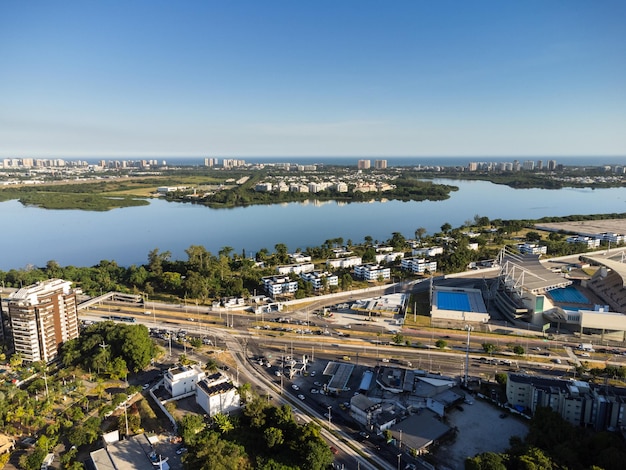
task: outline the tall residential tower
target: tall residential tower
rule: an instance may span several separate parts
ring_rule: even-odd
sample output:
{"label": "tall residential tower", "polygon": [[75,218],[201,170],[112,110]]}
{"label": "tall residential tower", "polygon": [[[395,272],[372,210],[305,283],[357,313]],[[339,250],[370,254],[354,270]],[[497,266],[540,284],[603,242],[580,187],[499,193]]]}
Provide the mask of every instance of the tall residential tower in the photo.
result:
{"label": "tall residential tower", "polygon": [[25,361],[30,362],[43,361],[47,363],[57,358],[59,346],[64,342],[79,337],[76,293],[71,287],[71,282],[58,279],[50,279],[21,289],[9,295],[8,302],[8,314],[10,321],[10,333],[15,353],[19,353]]}

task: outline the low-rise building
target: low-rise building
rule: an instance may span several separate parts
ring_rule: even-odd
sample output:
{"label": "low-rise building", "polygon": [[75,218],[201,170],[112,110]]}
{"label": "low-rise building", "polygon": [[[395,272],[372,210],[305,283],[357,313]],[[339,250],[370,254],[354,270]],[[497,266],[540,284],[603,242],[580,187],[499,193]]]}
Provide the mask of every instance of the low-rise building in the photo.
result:
{"label": "low-rise building", "polygon": [[195,394],[197,383],[205,377],[205,373],[199,366],[195,365],[190,367],[184,366],[176,367],[168,370],[164,377],[164,387],[173,399],[189,394]]}
{"label": "low-rise building", "polygon": [[266,293],[272,297],[279,295],[291,294],[295,293],[298,289],[298,282],[292,280],[287,276],[269,276],[262,278],[263,283]]}
{"label": "low-rise building", "polygon": [[328,272],[324,272],[314,271],[315,272],[304,273],[300,274],[301,279],[308,283],[310,283],[315,290],[319,290],[326,286],[338,286],[338,276]]}
{"label": "low-rise building", "polygon": [[280,274],[287,274],[291,273],[298,274],[314,271],[315,268],[313,263],[297,263],[299,264],[294,264],[277,266],[276,270]]}
{"label": "low-rise building", "polygon": [[362,264],[362,258],[354,256],[355,257],[332,259],[326,260],[327,267],[337,269],[346,268],[350,268]]}
{"label": "low-rise building", "polygon": [[354,266],[354,275],[359,278],[368,281],[388,280],[391,276],[390,268],[386,267],[382,267],[378,265],[372,264],[365,264],[365,265]]}
{"label": "low-rise building", "polygon": [[594,238],[583,236],[576,236],[574,237],[568,237],[566,240],[567,243],[579,243],[583,244],[588,248],[596,248],[600,246],[601,240],[598,238]]}
{"label": "low-rise building", "polygon": [[196,401],[205,411],[209,416],[213,416],[219,413],[228,414],[240,408],[241,404],[239,394],[236,387],[225,376],[218,372],[206,377],[198,383],[196,393]]}
{"label": "low-rise building", "polygon": [[444,250],[442,246],[433,246],[431,247],[426,247],[414,248],[412,251],[412,255],[415,257],[432,257],[439,254],[443,254]]}
{"label": "low-rise building", "polygon": [[424,273],[427,271],[431,273],[435,272],[437,269],[437,262],[428,260],[423,258],[406,258],[401,261],[401,268],[404,269],[409,270],[415,273]]}
{"label": "low-rise building", "polygon": [[529,243],[525,243],[523,244],[519,244],[518,247],[519,252],[523,254],[547,254],[547,246]]}
{"label": "low-rise building", "polygon": [[400,260],[404,258],[404,253],[402,252],[391,252],[387,253],[383,253],[377,254],[375,255],[375,259],[376,263],[393,263],[400,259]]}

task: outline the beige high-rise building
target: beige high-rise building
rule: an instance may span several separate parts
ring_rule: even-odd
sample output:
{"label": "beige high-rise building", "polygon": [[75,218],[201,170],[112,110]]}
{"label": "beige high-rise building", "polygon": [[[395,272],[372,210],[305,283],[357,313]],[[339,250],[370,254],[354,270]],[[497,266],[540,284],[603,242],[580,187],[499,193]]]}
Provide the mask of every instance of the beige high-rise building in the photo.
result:
{"label": "beige high-rise building", "polygon": [[360,169],[369,169],[371,165],[371,161],[369,160],[359,160],[358,163],[357,168]]}
{"label": "beige high-rise building", "polygon": [[78,337],[79,333],[76,294],[71,287],[71,282],[59,279],[51,279],[20,289],[8,296],[8,314],[14,351],[22,356],[23,360],[30,362],[44,361],[48,363],[57,357],[59,348],[62,343]]}
{"label": "beige high-rise building", "polygon": [[387,167],[387,160],[375,160],[375,169],[386,169]]}

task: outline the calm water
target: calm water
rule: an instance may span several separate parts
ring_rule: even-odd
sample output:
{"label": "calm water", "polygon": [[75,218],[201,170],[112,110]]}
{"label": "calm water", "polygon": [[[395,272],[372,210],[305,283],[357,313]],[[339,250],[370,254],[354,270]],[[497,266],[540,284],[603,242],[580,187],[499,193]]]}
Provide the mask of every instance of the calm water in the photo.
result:
{"label": "calm water", "polygon": [[120,209],[104,212],[46,210],[23,206],[16,201],[0,202],[0,216],[3,222],[0,234],[0,270],[22,268],[29,264],[43,267],[48,260],[54,260],[63,265],[90,266],[104,259],[117,261],[121,265],[144,264],[150,250],[171,251],[173,259],[187,259],[185,249],[192,245],[202,245],[215,254],[224,246],[229,246],[239,253],[253,254],[262,247],[272,251],[277,243],[285,243],[290,250],[319,245],[328,239],[340,237],[358,242],[368,235],[375,240],[386,240],[396,231],[413,238],[416,227],[425,227],[429,234],[440,231],[440,226],[447,222],[456,228],[477,215],[506,219],[534,219],[546,216],[626,212],[626,188],[596,189],[564,189],[553,191],[537,189],[515,190],[508,187],[480,181],[436,180],[460,187],[447,201],[431,202],[387,202],[340,204],[332,202],[318,204],[304,203],[215,210],[202,206],[153,200],[149,206]]}

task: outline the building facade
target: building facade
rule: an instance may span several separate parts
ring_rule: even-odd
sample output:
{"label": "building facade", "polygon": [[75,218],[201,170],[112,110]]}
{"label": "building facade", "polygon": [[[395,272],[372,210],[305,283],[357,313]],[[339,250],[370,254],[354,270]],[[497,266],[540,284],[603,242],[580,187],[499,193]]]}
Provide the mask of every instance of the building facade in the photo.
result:
{"label": "building facade", "polygon": [[10,324],[10,336],[14,352],[20,354],[23,359],[28,362],[35,362],[40,361],[49,362],[57,358],[59,347],[63,343],[79,336],[76,292],[71,287],[71,282],[58,279],[51,279],[20,289],[9,296],[7,305]]}

